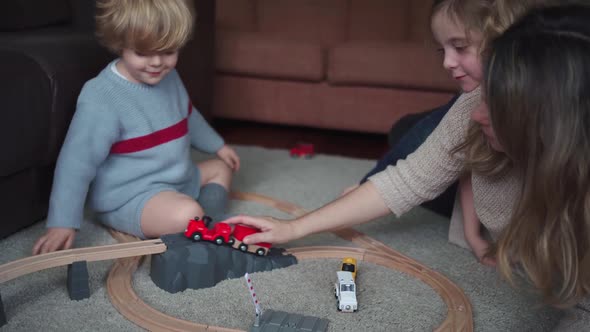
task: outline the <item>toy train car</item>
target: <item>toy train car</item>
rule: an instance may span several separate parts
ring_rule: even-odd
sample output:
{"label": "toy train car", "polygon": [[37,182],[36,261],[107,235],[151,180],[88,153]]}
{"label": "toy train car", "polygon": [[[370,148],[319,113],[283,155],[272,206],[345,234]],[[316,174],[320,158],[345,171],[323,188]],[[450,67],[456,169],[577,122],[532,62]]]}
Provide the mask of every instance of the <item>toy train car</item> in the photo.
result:
{"label": "toy train car", "polygon": [[268,243],[260,243],[252,244],[248,245],[242,242],[245,236],[259,232],[259,230],[239,224],[235,226],[233,232],[234,244],[233,242],[232,247],[244,252],[249,252],[254,253],[260,256],[267,255],[272,245]]}
{"label": "toy train car", "polygon": [[214,242],[219,245],[226,244],[231,246],[234,248],[243,252],[249,252],[261,256],[267,255],[272,245],[268,243],[244,244],[243,239],[248,235],[260,232],[257,229],[242,225],[235,225],[233,231],[229,224],[221,222],[217,223],[210,229],[209,226],[211,222],[211,218],[205,216],[201,219],[197,217],[190,220],[184,233],[184,236],[198,242],[202,240]]}
{"label": "toy train car", "polygon": [[347,271],[352,273],[353,280],[356,280],[356,276],[357,270],[356,265],[357,267],[357,262],[355,258],[351,257],[344,257],[342,261],[340,270],[343,271]]}
{"label": "toy train car", "polygon": [[356,296],[356,285],[353,277],[351,272],[345,271],[336,271],[337,279],[334,285],[334,294],[336,298],[337,303],[337,310],[343,312],[356,312],[358,309],[358,304]]}
{"label": "toy train car", "polygon": [[344,257],[341,262],[340,269],[337,273],[337,280],[334,286],[334,293],[337,300],[337,310],[344,312],[356,312],[358,308],[358,304],[356,296],[356,286],[357,260],[352,257]]}

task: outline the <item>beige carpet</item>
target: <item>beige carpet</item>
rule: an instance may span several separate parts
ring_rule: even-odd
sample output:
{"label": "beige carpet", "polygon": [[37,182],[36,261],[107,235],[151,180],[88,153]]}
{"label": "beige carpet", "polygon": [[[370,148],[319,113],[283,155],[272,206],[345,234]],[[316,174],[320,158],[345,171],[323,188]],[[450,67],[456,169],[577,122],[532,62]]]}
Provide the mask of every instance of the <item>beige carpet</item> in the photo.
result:
{"label": "beige carpet", "polygon": [[[330,319],[329,331],[430,331],[440,324],[446,315],[446,307],[435,291],[420,281],[403,273],[365,262],[359,263],[358,288],[359,311],[353,315],[336,312],[332,285],[338,260],[307,260],[286,269],[251,274],[263,307]],[[424,209],[416,208],[402,218],[387,217],[362,226],[357,229],[444,274],[463,289],[473,304],[475,331],[549,331],[556,325],[562,313],[537,305],[536,297],[523,290],[514,290],[499,279],[495,271],[478,264],[469,252],[447,243],[448,221]],[[136,331],[141,329],[121,316],[110,304],[105,288],[105,281],[112,261],[89,263],[91,297],[78,302],[69,300],[66,288],[66,267],[56,268],[21,277],[0,285],[0,292],[9,322],[0,331]],[[342,189],[355,182],[373,165],[373,161],[320,155],[310,160],[293,160],[285,150],[270,150],[254,147],[236,147],[242,159],[243,168],[236,176],[234,188],[239,191],[254,192],[297,204],[310,210],[333,199]],[[134,278],[134,288],[141,298],[158,310],[183,319],[231,328],[248,329],[254,319],[253,306],[243,279],[226,280],[211,288],[170,294],[155,286],[149,276],[149,259],[139,269]],[[0,242],[0,264],[27,256],[35,239],[44,231],[40,223]],[[88,217],[77,237],[77,247],[114,243],[109,234]],[[231,212],[284,217],[288,215],[256,203],[232,201]],[[319,234],[287,245],[293,247],[308,245],[353,245],[331,234]],[[195,160],[207,157],[195,153]]]}

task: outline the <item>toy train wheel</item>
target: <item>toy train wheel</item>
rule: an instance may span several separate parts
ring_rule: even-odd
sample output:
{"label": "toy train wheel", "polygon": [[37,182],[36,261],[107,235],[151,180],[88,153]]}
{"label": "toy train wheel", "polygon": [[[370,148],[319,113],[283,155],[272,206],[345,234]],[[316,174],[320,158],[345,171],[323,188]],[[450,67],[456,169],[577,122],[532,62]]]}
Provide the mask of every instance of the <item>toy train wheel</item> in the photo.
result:
{"label": "toy train wheel", "polygon": [[195,241],[200,241],[202,238],[201,233],[197,232],[195,233],[193,233],[192,238]]}
{"label": "toy train wheel", "polygon": [[235,242],[236,241],[232,238],[230,238],[228,242],[227,241],[228,245],[233,246],[233,245]]}
{"label": "toy train wheel", "polygon": [[260,248],[256,250],[256,254],[259,256],[264,256],[266,252],[266,250],[262,248]]}
{"label": "toy train wheel", "polygon": [[243,252],[247,252],[248,246],[245,244],[240,244],[239,246],[239,250]]}
{"label": "toy train wheel", "polygon": [[223,237],[220,236],[215,239],[215,243],[218,245],[222,245],[224,242],[224,241]]}

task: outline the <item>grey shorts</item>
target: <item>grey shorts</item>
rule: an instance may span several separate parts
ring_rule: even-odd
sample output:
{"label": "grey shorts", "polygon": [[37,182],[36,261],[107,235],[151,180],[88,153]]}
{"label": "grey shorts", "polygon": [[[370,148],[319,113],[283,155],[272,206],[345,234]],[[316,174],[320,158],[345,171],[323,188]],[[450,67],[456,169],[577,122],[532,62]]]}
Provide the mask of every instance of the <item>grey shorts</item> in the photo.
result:
{"label": "grey shorts", "polygon": [[136,236],[142,239],[146,238],[141,229],[141,216],[146,203],[157,194],[166,191],[173,191],[182,193],[190,196],[198,200],[200,189],[200,174],[199,170],[195,165],[195,173],[191,182],[187,183],[184,187],[179,190],[176,188],[163,186],[140,194],[130,200],[122,206],[115,210],[96,214],[99,220],[106,226],[125,233]]}

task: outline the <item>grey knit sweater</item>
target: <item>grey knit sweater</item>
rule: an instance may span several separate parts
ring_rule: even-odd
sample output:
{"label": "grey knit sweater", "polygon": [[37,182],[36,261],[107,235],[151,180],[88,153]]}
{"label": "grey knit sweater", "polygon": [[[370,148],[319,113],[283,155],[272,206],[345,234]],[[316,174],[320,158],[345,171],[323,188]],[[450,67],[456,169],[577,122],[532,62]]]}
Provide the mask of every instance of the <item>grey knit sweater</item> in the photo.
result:
{"label": "grey knit sweater", "polygon": [[188,94],[177,72],[173,69],[162,81],[155,85],[132,83],[119,76],[111,70],[109,65],[96,77],[85,84],[78,99],[75,113],[57,162],[51,196],[47,227],[57,227],[80,228],[85,200],[88,195],[88,204],[94,211],[105,212],[116,210],[134,197],[144,192],[163,188],[195,194],[199,189],[190,152],[191,147],[205,152],[214,153],[224,145],[224,141],[190,103]]}

